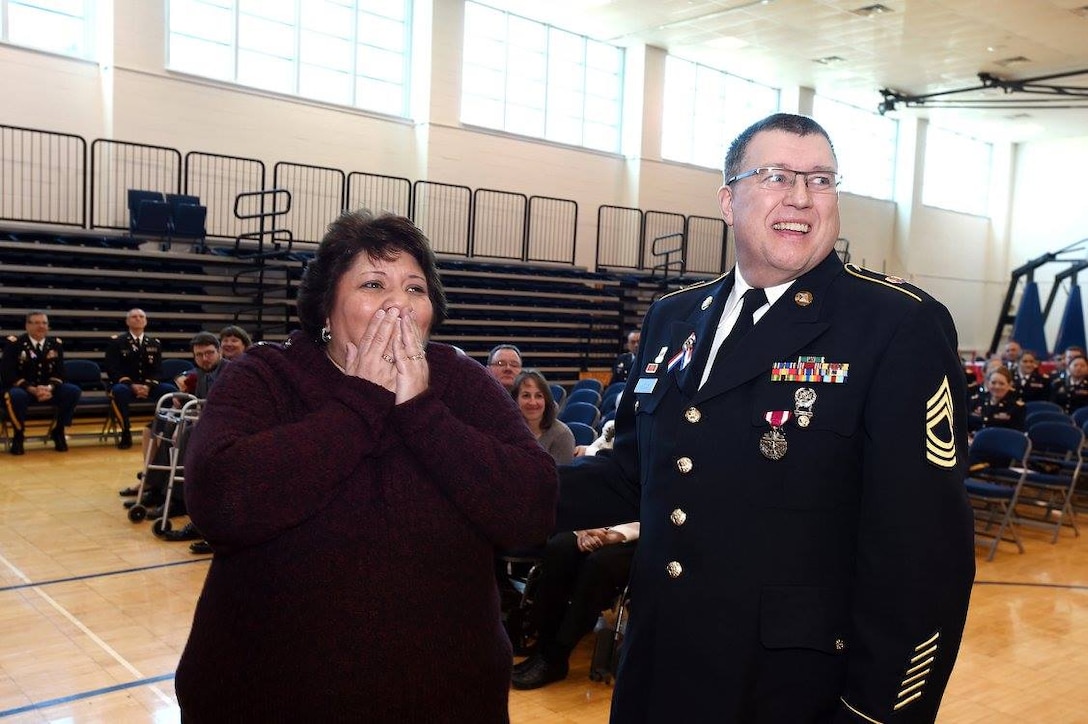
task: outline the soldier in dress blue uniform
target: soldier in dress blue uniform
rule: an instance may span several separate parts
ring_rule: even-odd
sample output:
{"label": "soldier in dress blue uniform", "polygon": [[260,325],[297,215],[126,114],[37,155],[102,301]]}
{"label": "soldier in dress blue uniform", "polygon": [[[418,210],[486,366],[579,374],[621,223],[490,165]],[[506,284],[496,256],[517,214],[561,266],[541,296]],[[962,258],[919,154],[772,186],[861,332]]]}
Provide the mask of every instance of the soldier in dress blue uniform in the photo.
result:
{"label": "soldier in dress blue uniform", "polygon": [[612,373],[609,384],[612,384],[626,381],[632,368],[636,354],[637,354],[640,340],[640,330],[633,330],[628,333],[626,340],[626,351],[620,354],[617,358],[613,366]]}
{"label": "soldier in dress blue uniform", "polygon": [[778,113],[748,128],[730,147],[718,200],[736,241],[737,268],[713,282],[687,288],[655,302],[645,317],[639,354],[620,401],[613,456],[587,461],[641,489],[640,541],[631,578],[631,614],[612,703],[612,722],[932,722],[958,652],[974,573],[973,517],[963,486],[967,456],[964,376],[958,359],[956,330],[945,307],[901,279],[843,264],[833,250],[839,231],[837,162],[826,132],[810,118]]}
{"label": "soldier in dress blue uniform", "polygon": [[61,338],[48,336],[49,326],[48,315],[43,311],[32,311],[25,316],[26,333],[8,338],[8,343],[3,352],[2,371],[3,384],[7,387],[4,398],[6,413],[14,429],[14,433],[9,452],[14,455],[24,455],[25,423],[29,405],[33,403],[47,403],[56,406],[58,413],[51,435],[56,452],[66,452],[68,448],[64,429],[71,425],[74,411],[81,396],[81,388],[64,380],[64,357],[63,344]]}
{"label": "soldier in dress blue uniform", "polygon": [[1025,402],[1051,399],[1051,378],[1040,370],[1038,359],[1032,351],[1023,351],[1017,366],[1013,371],[1014,385],[1021,399]]}
{"label": "soldier in dress blue uniform", "polygon": [[160,340],[144,335],[148,318],[142,309],[133,308],[126,314],[127,334],[112,336],[106,349],[105,365],[111,384],[110,394],[114,415],[122,422],[122,434],[117,448],[126,449],[132,446],[129,411],[129,406],[134,399],[155,401],[164,394],[177,391],[177,387],[169,381],[161,381],[162,347]]}
{"label": "soldier in dress blue uniform", "polygon": [[1000,427],[1024,431],[1026,416],[1026,405],[1014,387],[1012,374],[1006,367],[1000,367],[990,372],[987,382],[987,390],[984,394],[977,412],[980,422],[980,427]]}
{"label": "soldier in dress blue uniform", "polygon": [[1062,406],[1065,411],[1070,414],[1083,407],[1088,406],[1088,359],[1082,356],[1071,357],[1067,364],[1065,377],[1056,383],[1052,392],[1052,400]]}

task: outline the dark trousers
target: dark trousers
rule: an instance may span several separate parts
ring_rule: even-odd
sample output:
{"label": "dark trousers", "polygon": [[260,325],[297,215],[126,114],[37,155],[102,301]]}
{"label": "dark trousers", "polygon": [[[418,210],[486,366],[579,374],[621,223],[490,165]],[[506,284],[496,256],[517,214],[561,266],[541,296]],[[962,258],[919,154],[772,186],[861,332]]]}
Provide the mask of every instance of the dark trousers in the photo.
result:
{"label": "dark trousers", "polygon": [[609,545],[588,553],[580,552],[573,531],[555,534],[548,541],[533,595],[532,615],[539,637],[539,650],[545,659],[554,662],[565,662],[581,638],[592,630],[601,611],[611,606],[616,596],[626,584],[636,546],[635,542]]}
{"label": "dark trousers", "polygon": [[64,383],[55,387],[52,399],[44,403],[40,403],[27,391],[18,387],[13,387],[8,390],[5,396],[5,405],[8,416],[17,432],[23,432],[28,409],[31,404],[47,404],[56,407],[58,411],[57,424],[61,427],[69,427],[72,423],[74,411],[81,396],[81,391],[79,387],[70,383]]}
{"label": "dark trousers", "polygon": [[[111,403],[115,415],[122,422],[122,429],[126,431],[130,430],[129,408],[135,397],[130,385],[126,383],[120,383],[112,386],[110,391],[111,397]],[[154,405],[162,395],[179,391],[172,383],[160,382],[150,387],[147,401]]]}

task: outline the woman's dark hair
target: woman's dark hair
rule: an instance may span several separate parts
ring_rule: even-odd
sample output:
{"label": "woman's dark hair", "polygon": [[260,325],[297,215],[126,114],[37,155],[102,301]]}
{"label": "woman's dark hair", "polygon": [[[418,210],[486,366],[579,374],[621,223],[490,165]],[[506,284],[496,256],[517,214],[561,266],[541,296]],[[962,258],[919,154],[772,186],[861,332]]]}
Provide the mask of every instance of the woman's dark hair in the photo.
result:
{"label": "woman's dark hair", "polygon": [[313,260],[309,262],[300,283],[297,302],[299,318],[303,332],[312,339],[320,340],[322,329],[335,301],[336,289],[341,277],[346,273],[360,253],[366,253],[371,260],[393,261],[402,253],[407,253],[417,262],[424,274],[433,311],[431,330],[447,319],[448,311],[446,296],[438,274],[436,260],[428,238],[407,218],[391,214],[372,215],[367,209],[344,213],[330,224]]}
{"label": "woman's dark hair", "polygon": [[534,368],[522,371],[517,377],[511,389],[511,396],[517,401],[523,384],[528,381],[534,381],[542,393],[545,399],[545,406],[541,426],[542,430],[550,429],[555,421],[557,416],[556,404],[549,384],[543,374]]}
{"label": "woman's dark hair", "polygon": [[747,170],[740,168],[752,138],[760,132],[777,130],[803,137],[812,134],[818,134],[828,142],[834,157],[834,147],[825,129],[813,119],[806,116],[783,113],[776,113],[756,122],[740,133],[730,145],[724,162],[724,178],[728,179]]}
{"label": "woman's dark hair", "polygon": [[221,340],[225,337],[234,337],[242,341],[246,348],[250,347],[252,344],[252,340],[249,334],[242,328],[236,325],[228,325],[219,332],[219,339]]}

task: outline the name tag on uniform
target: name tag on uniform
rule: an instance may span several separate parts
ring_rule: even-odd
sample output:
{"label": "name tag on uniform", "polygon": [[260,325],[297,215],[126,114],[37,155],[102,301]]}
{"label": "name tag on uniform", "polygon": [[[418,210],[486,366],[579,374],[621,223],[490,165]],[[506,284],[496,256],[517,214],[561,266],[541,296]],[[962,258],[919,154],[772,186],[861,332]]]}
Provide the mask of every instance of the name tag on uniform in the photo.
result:
{"label": "name tag on uniform", "polygon": [[658,380],[657,378],[647,378],[646,377],[638,379],[634,392],[637,393],[651,393],[654,389]]}

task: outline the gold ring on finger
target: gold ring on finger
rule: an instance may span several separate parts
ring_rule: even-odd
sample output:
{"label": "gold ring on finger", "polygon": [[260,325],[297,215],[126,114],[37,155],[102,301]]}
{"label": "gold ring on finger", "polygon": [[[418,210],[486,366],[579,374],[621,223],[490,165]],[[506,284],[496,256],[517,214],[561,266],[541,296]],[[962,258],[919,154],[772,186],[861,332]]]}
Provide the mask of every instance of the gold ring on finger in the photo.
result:
{"label": "gold ring on finger", "polygon": [[382,354],[381,358],[385,361],[391,364],[395,364],[395,360],[394,357],[388,354]]}

